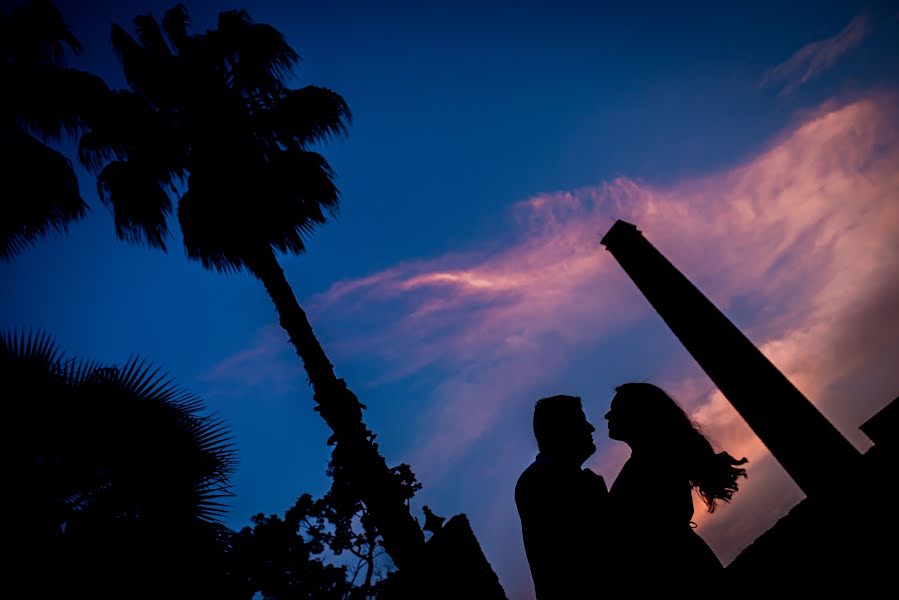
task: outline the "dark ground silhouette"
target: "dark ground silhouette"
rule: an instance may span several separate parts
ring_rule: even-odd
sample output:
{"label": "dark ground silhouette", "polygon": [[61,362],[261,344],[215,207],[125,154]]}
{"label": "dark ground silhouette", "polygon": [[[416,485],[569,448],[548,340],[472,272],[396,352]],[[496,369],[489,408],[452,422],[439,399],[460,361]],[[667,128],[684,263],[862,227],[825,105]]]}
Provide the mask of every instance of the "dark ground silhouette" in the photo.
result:
{"label": "dark ground silhouette", "polygon": [[859,468],[853,472],[842,474],[832,492],[804,499],[772,527],[741,552],[727,568],[729,580],[740,583],[747,594],[764,592],[766,587],[754,574],[761,573],[780,582],[785,590],[804,596],[810,593],[831,594],[835,590],[849,590],[857,597],[885,597],[895,594],[896,545],[899,540],[899,510],[896,506],[894,477],[899,470],[899,397],[860,427],[875,444],[865,454]]}

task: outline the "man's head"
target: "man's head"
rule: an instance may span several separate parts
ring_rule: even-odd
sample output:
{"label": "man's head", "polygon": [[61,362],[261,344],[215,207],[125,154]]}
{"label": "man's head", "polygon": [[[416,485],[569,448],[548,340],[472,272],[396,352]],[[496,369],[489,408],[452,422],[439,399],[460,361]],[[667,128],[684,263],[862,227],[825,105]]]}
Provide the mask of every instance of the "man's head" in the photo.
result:
{"label": "man's head", "polygon": [[595,452],[596,448],[593,442],[592,433],[596,430],[587,420],[582,408],[581,398],[572,396],[558,395],[541,399],[536,404],[534,414],[534,431],[539,450],[544,453],[550,453],[560,458],[576,461],[580,464]]}

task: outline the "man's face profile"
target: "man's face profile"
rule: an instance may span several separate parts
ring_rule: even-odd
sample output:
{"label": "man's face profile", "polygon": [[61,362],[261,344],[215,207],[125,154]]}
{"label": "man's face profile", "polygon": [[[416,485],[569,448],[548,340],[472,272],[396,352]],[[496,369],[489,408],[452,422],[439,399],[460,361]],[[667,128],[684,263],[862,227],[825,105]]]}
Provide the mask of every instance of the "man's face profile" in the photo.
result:
{"label": "man's face profile", "polygon": [[597,450],[592,435],[595,429],[588,421],[582,408],[578,408],[576,415],[573,417],[572,430],[573,435],[577,431],[577,449],[578,457],[582,462],[590,456]]}
{"label": "man's face profile", "polygon": [[538,402],[535,412],[534,428],[540,450],[581,463],[596,451],[592,435],[595,429],[587,420],[579,398],[568,396],[556,396],[543,399]]}

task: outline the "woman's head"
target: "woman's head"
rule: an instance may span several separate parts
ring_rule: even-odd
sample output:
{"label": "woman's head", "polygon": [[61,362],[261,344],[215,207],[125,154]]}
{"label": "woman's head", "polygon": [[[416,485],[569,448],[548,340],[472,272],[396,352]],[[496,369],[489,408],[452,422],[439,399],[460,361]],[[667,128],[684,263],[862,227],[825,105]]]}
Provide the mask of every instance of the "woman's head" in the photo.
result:
{"label": "woman's head", "polygon": [[646,383],[627,383],[617,387],[609,411],[605,416],[609,427],[609,437],[632,445],[661,445],[689,435],[695,428],[687,415],[675,401],[659,387]]}
{"label": "woman's head", "polygon": [[711,513],[715,509],[717,500],[729,501],[738,488],[737,479],[746,476],[746,470],[737,466],[746,463],[746,459],[736,460],[726,452],[716,453],[710,442],[679,405],[662,388],[646,383],[627,383],[617,387],[609,411],[605,416],[609,426],[609,437],[627,443],[635,452],[647,450],[656,453],[668,468],[676,469],[686,475]]}

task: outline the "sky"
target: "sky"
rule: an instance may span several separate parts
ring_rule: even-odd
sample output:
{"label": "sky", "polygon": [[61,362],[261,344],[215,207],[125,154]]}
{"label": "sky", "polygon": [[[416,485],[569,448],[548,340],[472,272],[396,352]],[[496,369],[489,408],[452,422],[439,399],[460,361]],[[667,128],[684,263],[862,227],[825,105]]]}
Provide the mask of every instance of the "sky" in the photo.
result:
{"label": "sky", "polygon": [[[659,383],[678,399],[721,449],[749,459],[749,476],[732,502],[709,516],[696,501],[697,529],[726,564],[801,499],[802,494],[652,310],[598,240],[618,218],[633,224],[728,315],[855,446],[864,452],[871,443],[857,428],[899,393],[899,10],[892,2],[786,3],[630,3],[623,7],[594,2],[327,2],[187,2],[197,32],[214,26],[217,11],[238,7],[281,30],[303,59],[293,85],[324,85],[344,95],[354,115],[349,137],[321,148],[337,173],[342,213],[310,238],[306,255],[282,257],[282,265],[333,364],[368,407],[365,417],[389,463],[409,462],[424,487],[411,504],[418,518],[425,503],[441,516],[465,513],[511,600],[534,597],[513,499],[515,481],[537,452],[530,426],[534,402],[545,395],[570,394],[581,396],[599,449],[587,464],[611,483],[629,451],[606,437],[604,416],[616,385],[635,380]],[[110,212],[98,202],[93,178],[78,168],[81,191],[93,211],[65,235],[43,240],[0,268],[0,327],[47,330],[69,354],[119,364],[135,352],[167,370],[179,385],[199,395],[232,429],[240,458],[227,524],[239,529],[257,512],[282,513],[302,492],[324,493],[328,430],[313,409],[312,392],[261,285],[246,274],[219,276],[186,259],[175,222],[168,254],[116,241]],[[58,0],[61,11],[86,49],[69,64],[99,74],[114,88],[125,84],[108,41],[110,25],[149,11],[160,18],[168,3]]]}

